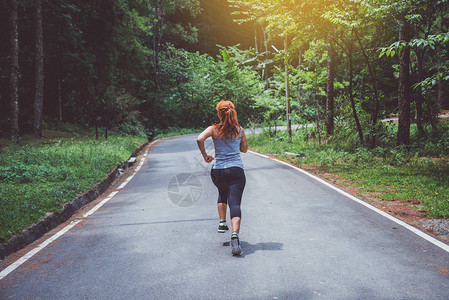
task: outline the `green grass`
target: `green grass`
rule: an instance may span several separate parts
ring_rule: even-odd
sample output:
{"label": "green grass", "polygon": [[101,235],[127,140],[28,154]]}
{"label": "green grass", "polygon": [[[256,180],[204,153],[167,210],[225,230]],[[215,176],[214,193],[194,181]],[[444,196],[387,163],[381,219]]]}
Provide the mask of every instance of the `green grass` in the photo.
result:
{"label": "green grass", "polygon": [[[251,149],[258,152],[277,154],[281,159],[292,162],[302,167],[315,171],[328,173],[338,176],[343,180],[344,184],[356,187],[360,192],[358,196],[362,197],[367,196],[385,201],[394,200],[418,200],[422,203],[415,208],[426,210],[429,216],[436,218],[449,218],[449,164],[448,145],[449,141],[438,138],[424,142],[416,142],[409,151],[402,148],[390,147],[377,148],[373,150],[355,146],[351,147],[337,143],[319,144],[315,141],[306,138],[306,134],[304,130],[295,131],[291,143],[288,142],[288,138],[284,132],[271,136],[267,133],[256,135],[248,134],[247,138]],[[300,157],[293,157],[285,155],[285,151],[300,154]]]}
{"label": "green grass", "polygon": [[0,241],[8,240],[12,235],[44,217],[47,212],[58,211],[62,209],[62,204],[73,200],[78,195],[88,190],[101,180],[116,166],[127,159],[137,146],[146,141],[144,137],[120,136],[112,134],[106,142],[103,138],[95,141],[95,137],[78,136],[74,138],[61,138],[46,140],[33,140],[24,145],[9,145],[0,150]]}

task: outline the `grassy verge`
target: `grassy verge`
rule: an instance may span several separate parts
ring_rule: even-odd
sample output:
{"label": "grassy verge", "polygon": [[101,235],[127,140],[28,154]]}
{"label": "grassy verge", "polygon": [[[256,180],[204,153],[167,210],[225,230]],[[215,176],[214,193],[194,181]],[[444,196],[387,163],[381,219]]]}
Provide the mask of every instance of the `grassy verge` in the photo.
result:
{"label": "grassy verge", "polygon": [[[448,139],[440,140],[436,142],[429,141],[410,150],[386,147],[369,150],[360,147],[349,149],[348,145],[341,146],[336,143],[319,144],[305,138],[306,133],[300,130],[294,132],[292,142],[288,142],[287,134],[282,132],[272,136],[266,132],[258,135],[248,134],[248,142],[252,150],[263,153],[273,154],[283,160],[291,162],[303,168],[347,187],[351,187],[355,190],[359,197],[376,201],[401,201],[418,210],[425,210],[429,217],[438,218],[449,218],[449,202],[448,198],[449,186],[449,170]],[[289,155],[284,152],[296,153],[298,156]]]}
{"label": "grassy verge", "polygon": [[75,198],[79,194],[91,188],[100,181],[116,166],[127,159],[137,146],[145,141],[144,137],[120,136],[112,134],[107,141],[90,136],[62,137],[54,139],[31,140],[26,144],[5,146],[0,151],[0,241],[8,240],[12,235],[41,219],[48,212],[61,210],[62,204]]}

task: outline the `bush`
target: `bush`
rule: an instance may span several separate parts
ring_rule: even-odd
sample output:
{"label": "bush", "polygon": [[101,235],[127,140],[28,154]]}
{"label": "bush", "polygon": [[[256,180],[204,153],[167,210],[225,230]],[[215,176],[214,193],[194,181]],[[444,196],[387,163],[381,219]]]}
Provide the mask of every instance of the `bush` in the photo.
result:
{"label": "bush", "polygon": [[115,129],[119,134],[137,136],[142,137],[147,135],[144,126],[138,121],[134,119],[131,120],[127,121],[126,121],[118,125]]}

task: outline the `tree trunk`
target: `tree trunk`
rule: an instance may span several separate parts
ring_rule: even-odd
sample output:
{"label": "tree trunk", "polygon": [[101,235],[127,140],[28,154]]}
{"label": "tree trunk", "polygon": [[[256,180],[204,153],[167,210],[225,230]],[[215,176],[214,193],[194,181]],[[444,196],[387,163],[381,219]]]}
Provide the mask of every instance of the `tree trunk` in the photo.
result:
{"label": "tree trunk", "polygon": [[[410,48],[407,46],[400,51],[399,58],[399,78],[398,101],[398,116],[399,120],[396,145],[410,145],[410,91],[411,89],[409,65],[410,67]],[[410,42],[410,26],[404,18],[399,25],[399,40],[406,43]]]}
{"label": "tree trunk", "polygon": [[17,0],[9,0],[8,3],[9,15],[10,37],[10,73],[9,84],[10,96],[11,118],[11,135],[10,137],[11,141],[15,143],[18,142],[19,136],[19,126],[18,122],[19,116],[18,89],[18,71],[19,67],[18,60],[19,49],[18,42],[18,21],[17,4]]}
{"label": "tree trunk", "polygon": [[442,80],[439,80],[438,83],[438,90],[437,99],[440,109],[448,110],[449,108],[449,86],[447,82]]}
{"label": "tree trunk", "polygon": [[151,106],[152,119],[152,123],[153,127],[156,123],[156,120],[158,116],[157,107],[159,95],[159,87],[160,83],[159,78],[159,55],[161,44],[162,37],[163,33],[164,18],[163,9],[160,4],[158,0],[155,0],[155,18],[156,22],[155,27],[155,33],[153,37],[154,64],[155,71],[154,82],[154,97],[153,102]]}
{"label": "tree trunk", "polygon": [[57,90],[58,108],[58,118],[61,123],[63,119],[62,98],[62,91],[61,82],[61,78],[58,77],[57,80]]}
{"label": "tree trunk", "polygon": [[319,144],[321,144],[321,139],[320,120],[320,105],[319,100],[317,96],[317,90],[318,86],[317,77],[315,77],[314,100],[315,98],[317,112],[316,115],[316,127],[318,138]]}
{"label": "tree trunk", "polygon": [[[301,81],[302,80],[298,80],[297,91],[297,95],[299,103],[301,103],[302,94]],[[298,52],[298,68],[300,71],[302,64],[302,49],[300,48]]]}
{"label": "tree trunk", "polygon": [[328,46],[327,69],[327,74],[326,97],[326,117],[325,119],[327,136],[331,136],[333,134],[334,124],[334,79],[335,75],[334,58],[334,52],[332,39],[328,37]]}
{"label": "tree trunk", "polygon": [[424,98],[427,108],[426,113],[427,120],[430,124],[432,128],[433,132],[437,130],[435,119],[435,112],[434,114],[435,109],[433,108],[434,104],[432,101],[427,98]]}
{"label": "tree trunk", "polygon": [[360,142],[363,146],[364,140],[363,133],[360,122],[358,118],[355,102],[353,94],[353,38],[354,30],[352,30],[351,34],[351,38],[349,48],[349,79],[349,95],[354,119],[356,123],[358,133]]}
{"label": "tree trunk", "polygon": [[266,33],[264,28],[262,24],[261,26],[260,24],[263,35],[263,44],[265,48],[265,52],[268,53],[268,49],[267,40]]}
{"label": "tree trunk", "polygon": [[371,131],[370,148],[374,150],[376,143],[376,136],[378,117],[380,106],[379,95],[376,83],[376,70],[372,67],[371,63],[359,36],[356,29],[353,29],[363,55],[367,64],[370,75],[371,80],[371,84],[375,100],[375,102],[372,114],[371,123]]}
{"label": "tree trunk", "polygon": [[[416,114],[417,112],[416,120],[418,132],[419,137],[421,138],[425,137],[425,133],[423,125],[423,109],[422,105],[425,101],[425,99],[422,91],[420,87],[420,89],[418,95],[416,99]],[[418,82],[422,82],[424,79],[424,71],[423,67],[424,51],[426,50],[421,50],[420,52],[419,48],[416,52],[417,58],[417,62]]]}
{"label": "tree trunk", "polygon": [[[288,59],[289,58],[285,57],[285,89],[286,95],[285,93],[286,99],[286,109],[287,127],[287,131],[290,139],[290,141],[292,137],[290,113],[290,89],[289,84],[288,63]],[[288,39],[287,34],[284,39],[284,54],[287,55]]]}
{"label": "tree trunk", "polygon": [[254,35],[255,45],[255,49],[256,53],[259,53],[259,48],[258,43],[259,45],[257,30],[257,24],[255,24],[254,27]]}
{"label": "tree trunk", "polygon": [[[264,78],[263,78],[265,81],[265,90],[269,89],[270,86],[269,81],[269,64],[265,64],[267,65],[264,65]],[[265,49],[265,53],[268,53],[268,49],[266,32],[263,26],[261,24],[261,28],[263,35],[263,42]]]}
{"label": "tree trunk", "polygon": [[33,131],[36,136],[41,137],[42,135],[42,127],[43,105],[43,86],[44,82],[43,63],[43,44],[42,21],[42,9],[41,0],[35,0],[35,12],[34,10],[35,18],[35,76],[35,86],[34,109],[34,122]]}

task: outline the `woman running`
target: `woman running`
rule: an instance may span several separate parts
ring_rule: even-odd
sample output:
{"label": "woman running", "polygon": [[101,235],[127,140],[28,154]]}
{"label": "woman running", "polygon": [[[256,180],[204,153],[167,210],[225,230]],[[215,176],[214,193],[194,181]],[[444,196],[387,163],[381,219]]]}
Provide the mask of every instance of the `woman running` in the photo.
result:
{"label": "woman running", "polygon": [[216,107],[220,123],[208,127],[198,136],[197,140],[198,146],[205,161],[208,163],[212,162],[214,158],[205,152],[204,142],[207,138],[212,137],[214,144],[215,150],[215,163],[211,171],[211,177],[214,184],[218,189],[219,194],[217,207],[220,220],[218,232],[222,233],[229,230],[226,221],[226,215],[227,205],[229,205],[231,218],[232,233],[231,237],[232,253],[234,256],[242,254],[242,250],[239,240],[239,233],[241,217],[241,211],[240,206],[242,196],[246,181],[243,165],[240,155],[240,151],[246,153],[248,148],[245,134],[242,127],[238,124],[237,115],[234,105],[231,101],[220,101]]}

